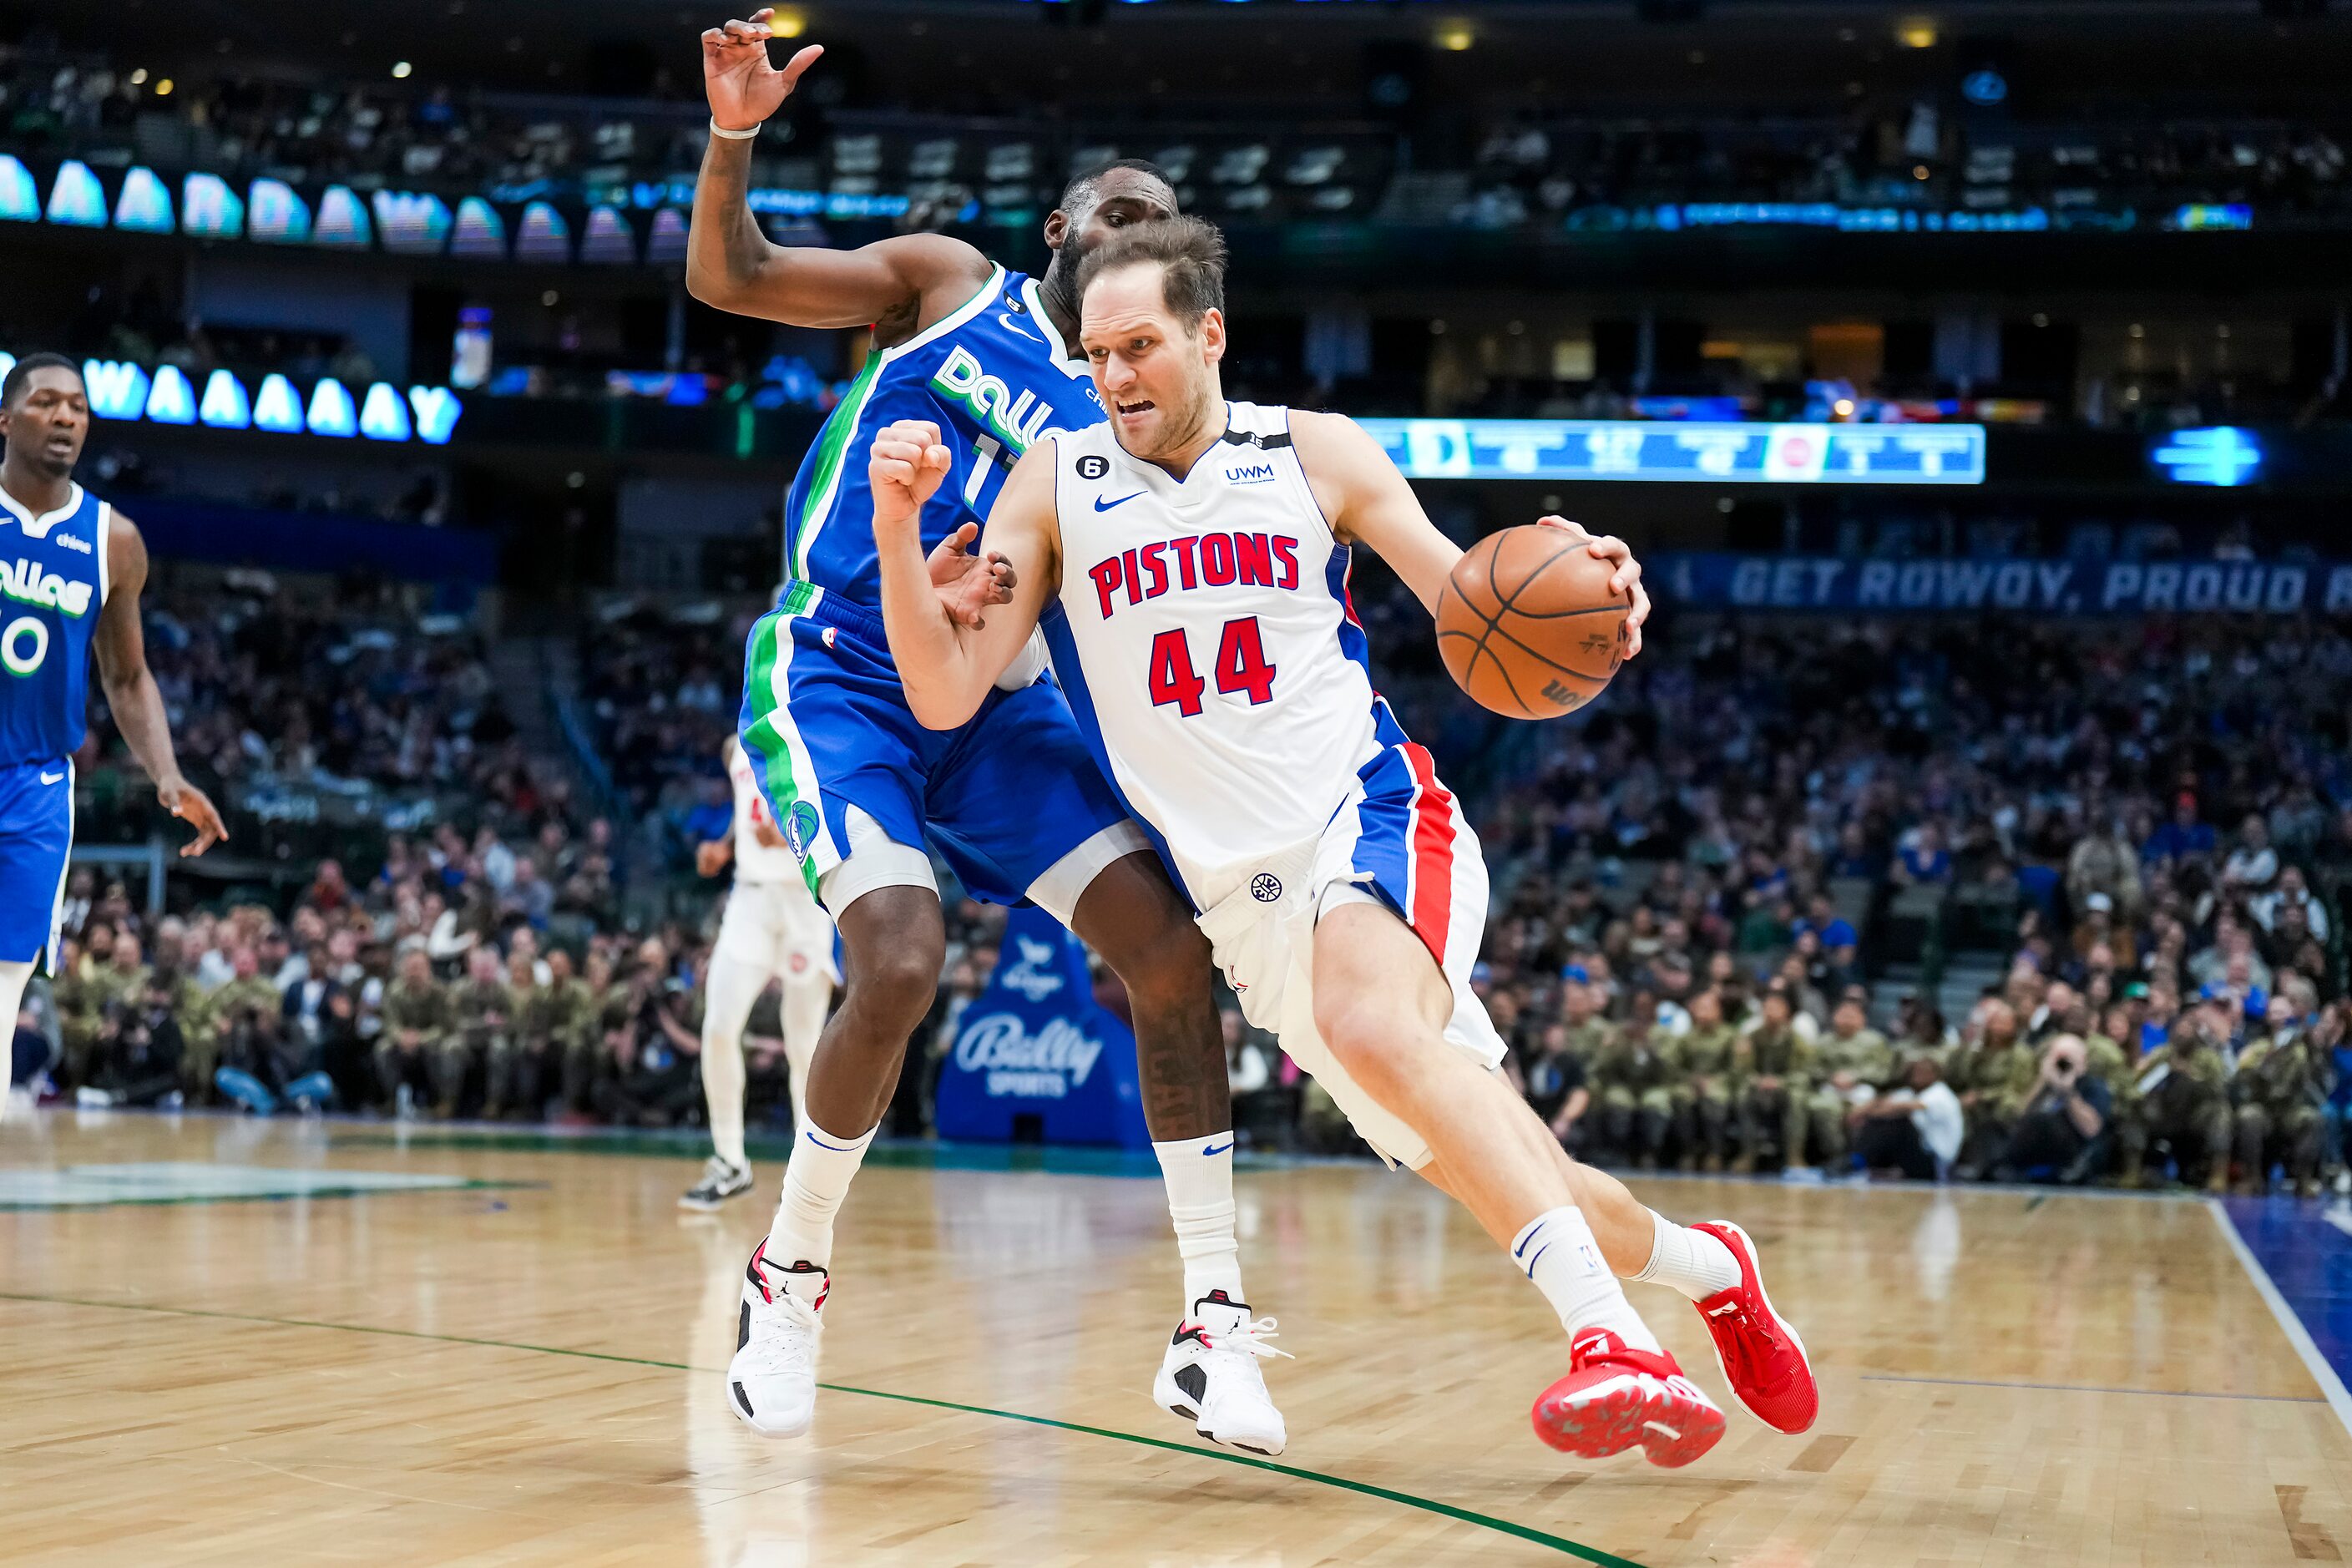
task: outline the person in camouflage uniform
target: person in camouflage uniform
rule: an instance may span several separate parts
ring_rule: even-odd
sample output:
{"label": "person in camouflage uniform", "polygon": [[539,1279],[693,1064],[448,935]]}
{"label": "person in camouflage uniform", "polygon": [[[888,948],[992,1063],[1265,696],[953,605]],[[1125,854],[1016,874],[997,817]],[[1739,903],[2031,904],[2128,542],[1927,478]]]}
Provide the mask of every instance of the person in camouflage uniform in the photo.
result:
{"label": "person in camouflage uniform", "polygon": [[2229,1023],[2214,1018],[2215,1004],[2187,1008],[2174,1024],[2167,1042],[2141,1058],[2142,1109],[2150,1145],[2168,1144],[2185,1181],[2217,1191],[2226,1191],[2231,1147],[2230,1068],[2220,1048]]}
{"label": "person in camouflage uniform", "polygon": [[468,1078],[478,1073],[484,1087],[483,1118],[495,1121],[506,1115],[513,1076],[516,1038],[512,1026],[517,1005],[497,949],[483,941],[468,950],[466,976],[450,994],[455,1026],[442,1048],[449,1058],[442,1064],[439,1078],[445,1088],[436,1114],[454,1114]]}
{"label": "person in camouflage uniform", "polygon": [[1644,1170],[1657,1165],[1673,1117],[1672,1088],[1676,1072],[1669,1055],[1674,1043],[1655,1027],[1656,999],[1647,991],[1634,992],[1628,1018],[1609,1049],[1593,1064],[1592,1076],[1598,1089],[1604,1139],[1610,1147]]}
{"label": "person in camouflage uniform", "polygon": [[206,1008],[208,1087],[220,1085],[222,1068],[234,1068],[274,1094],[290,1077],[285,1047],[284,999],[270,978],[260,972],[260,955],[250,946],[239,946],[231,956],[234,977],[210,997]]}
{"label": "person in camouflage uniform", "polygon": [[609,1039],[616,1030],[625,1030],[635,1008],[627,988],[616,976],[614,964],[608,952],[593,948],[586,961],[582,1018],[572,1038],[567,1042],[563,1060],[563,1100],[567,1113],[583,1118],[593,1113],[594,1088],[605,1063],[613,1058]]}
{"label": "person in camouflage uniform", "polygon": [[1693,1027],[1673,1048],[1675,1077],[1671,1096],[1683,1170],[1700,1166],[1711,1173],[1725,1169],[1732,1110],[1742,1087],[1735,1072],[1739,1040],[1736,1028],[1725,1020],[1722,995],[1711,989],[1696,993],[1688,1003]]}
{"label": "person in camouflage uniform", "polygon": [[96,1043],[110,1019],[142,1006],[150,973],[137,935],[127,928],[112,934],[104,951],[93,947],[84,966],[80,984],[70,989],[77,1014],[68,1026],[62,997],[56,1000],[59,1009],[66,1073],[76,1086],[88,1081]]}
{"label": "person in camouflage uniform", "polygon": [[100,967],[76,939],[68,937],[60,946],[58,965],[51,982],[51,999],[59,1025],[61,1054],[56,1068],[61,1082],[78,1087],[84,1079],[102,1016],[96,1002],[95,976]]}
{"label": "person in camouflage uniform", "polygon": [[[421,945],[401,953],[397,977],[386,992],[383,1010],[383,1026],[374,1053],[379,1080],[386,1098],[397,1105],[402,1086],[440,1110],[446,1079],[444,1047],[454,1022],[448,992],[432,976],[430,957]],[[454,1107],[455,1088],[446,1089],[446,1100]]]}
{"label": "person in camouflage uniform", "polygon": [[2232,1087],[2235,1106],[2233,1115],[2239,1191],[2247,1194],[2268,1193],[2270,1165],[2282,1163],[2289,1181],[2303,1196],[2316,1195],[2322,1108],[2333,1082],[2333,1068],[2303,1029],[2296,1027],[2284,998],[2272,998],[2269,1033],[2241,1054]]}
{"label": "person in camouflage uniform", "polygon": [[517,1045],[513,1104],[535,1112],[543,1107],[550,1094],[562,1089],[565,1063],[573,1043],[587,1030],[593,1004],[588,987],[575,976],[570,953],[558,947],[547,954],[548,982],[520,990],[516,1016]]}
{"label": "person in camouflage uniform", "polygon": [[1985,1003],[1975,1040],[1964,1043],[1950,1058],[1946,1078],[1966,1112],[1967,1129],[1959,1167],[1970,1172],[1990,1171],[2000,1162],[2015,1119],[2023,1108],[2039,1076],[2039,1058],[2021,1037],[2017,1011],[2008,1001],[1995,999]]}
{"label": "person in camouflage uniform", "polygon": [[1850,1116],[1861,1089],[1876,1089],[1895,1081],[1893,1049],[1884,1036],[1868,1026],[1865,1000],[1857,988],[1843,995],[1832,1012],[1830,1030],[1816,1041],[1818,1079],[1805,1104],[1814,1158],[1824,1169],[1842,1170],[1848,1164]]}
{"label": "person in camouflage uniform", "polygon": [[1733,1069],[1744,1087],[1738,1098],[1741,1152],[1737,1168],[1743,1173],[1754,1172],[1760,1157],[1765,1127],[1778,1127],[1783,1169],[1802,1163],[1807,1105],[1814,1079],[1814,1047],[1793,1028],[1794,1007],[1789,988],[1776,982],[1762,993],[1759,1023],[1740,1040]]}
{"label": "person in camouflage uniform", "polygon": [[2099,1077],[2110,1087],[2113,1100],[2111,1121],[2118,1163],[2117,1176],[2123,1185],[2137,1186],[2142,1178],[2147,1133],[2137,1082],[2143,1069],[2137,1059],[2137,1029],[2133,1026],[2129,1010],[2119,1005],[2110,1007],[2097,1029],[2085,1037],[2088,1072]]}

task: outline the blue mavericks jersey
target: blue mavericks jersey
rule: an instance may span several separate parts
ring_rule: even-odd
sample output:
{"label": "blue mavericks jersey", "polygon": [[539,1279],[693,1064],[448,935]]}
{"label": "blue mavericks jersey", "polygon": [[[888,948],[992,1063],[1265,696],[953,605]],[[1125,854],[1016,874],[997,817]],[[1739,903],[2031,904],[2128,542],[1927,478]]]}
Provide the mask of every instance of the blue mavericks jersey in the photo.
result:
{"label": "blue mavericks jersey", "polygon": [[61,510],[37,517],[5,491],[0,491],[0,768],[66,758],[79,749],[85,738],[90,641],[107,591],[106,563],[110,509],[76,485]]}
{"label": "blue mavericks jersey", "polygon": [[907,342],[874,353],[804,459],[787,497],[786,574],[869,610],[879,608],[879,584],[867,468],[872,437],[896,419],[928,419],[940,425],[954,464],[925,511],[921,540],[927,552],[968,520],[983,524],[1005,476],[1030,445],[1046,432],[1081,430],[1105,418],[1085,360],[1071,358],[1042,304],[1037,280],[999,267],[969,302]]}

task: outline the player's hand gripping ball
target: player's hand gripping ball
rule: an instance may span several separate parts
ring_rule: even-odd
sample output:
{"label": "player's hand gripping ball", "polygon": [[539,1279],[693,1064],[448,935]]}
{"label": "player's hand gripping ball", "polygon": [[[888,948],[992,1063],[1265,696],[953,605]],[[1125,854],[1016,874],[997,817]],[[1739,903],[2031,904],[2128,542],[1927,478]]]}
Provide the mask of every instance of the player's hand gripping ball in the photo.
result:
{"label": "player's hand gripping ball", "polygon": [[1463,554],[1442,592],[1436,616],[1439,648],[1451,675],[1472,699],[1493,711],[1513,718],[1549,719],[1570,713],[1599,695],[1625,658],[1639,648],[1639,622],[1648,606],[1629,554],[1613,541],[1595,542],[1576,526],[1547,523],[1511,528],[1480,540]]}

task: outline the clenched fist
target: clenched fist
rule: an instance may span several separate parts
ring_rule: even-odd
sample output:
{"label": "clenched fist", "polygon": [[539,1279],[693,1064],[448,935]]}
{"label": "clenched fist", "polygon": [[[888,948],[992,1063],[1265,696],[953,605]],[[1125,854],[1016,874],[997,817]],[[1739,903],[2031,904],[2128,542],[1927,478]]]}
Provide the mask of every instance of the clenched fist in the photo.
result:
{"label": "clenched fist", "polygon": [[951,468],[952,457],[936,423],[902,419],[879,431],[871,448],[869,473],[877,529],[913,523]]}

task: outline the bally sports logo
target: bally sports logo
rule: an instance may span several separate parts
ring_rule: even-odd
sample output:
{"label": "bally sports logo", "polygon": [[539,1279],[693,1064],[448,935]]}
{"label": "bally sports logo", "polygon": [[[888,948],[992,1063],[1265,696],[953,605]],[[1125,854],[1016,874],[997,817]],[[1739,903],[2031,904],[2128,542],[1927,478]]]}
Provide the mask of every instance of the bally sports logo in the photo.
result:
{"label": "bally sports logo", "polygon": [[954,1047],[958,1069],[985,1074],[987,1095],[1062,1100],[1086,1081],[1103,1047],[1066,1017],[1053,1017],[1033,1034],[1016,1015],[999,1011],[982,1017],[964,1026]]}

